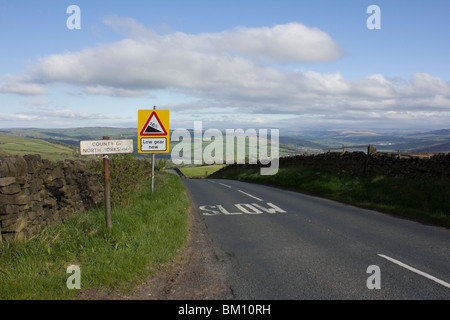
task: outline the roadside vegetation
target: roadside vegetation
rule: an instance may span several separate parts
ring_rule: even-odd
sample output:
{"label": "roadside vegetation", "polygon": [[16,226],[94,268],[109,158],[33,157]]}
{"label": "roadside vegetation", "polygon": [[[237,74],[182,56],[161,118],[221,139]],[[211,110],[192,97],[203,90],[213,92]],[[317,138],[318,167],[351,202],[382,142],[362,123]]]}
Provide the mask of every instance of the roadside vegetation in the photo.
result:
{"label": "roadside vegetation", "polygon": [[[179,251],[187,244],[188,234],[188,221],[189,201],[179,177],[163,172],[158,172],[155,177],[155,191],[151,194],[151,181],[145,173],[134,177],[132,192],[115,189],[116,181],[125,181],[123,177],[111,177],[111,194],[118,198],[118,193],[123,192],[123,199],[112,204],[112,231],[108,234],[105,224],[105,211],[103,206],[78,214],[60,223],[50,226],[34,237],[25,241],[3,242],[0,246],[0,299],[69,299],[76,298],[80,291],[76,289],[68,290],[66,283],[70,275],[66,269],[71,265],[79,266],[81,273],[81,289],[102,288],[115,291],[128,292],[150,275],[156,272],[161,265],[172,260]],[[123,164],[135,169],[135,158],[123,159]]]}
{"label": "roadside vegetation", "polygon": [[450,227],[450,183],[445,178],[426,181],[420,181],[411,179],[382,176],[367,177],[367,176],[342,173],[333,173],[307,168],[280,168],[276,175],[268,176],[260,176],[260,169],[255,167],[251,168],[242,166],[231,166],[226,169],[218,172],[210,177],[217,178],[234,179],[272,185],[323,197],[358,206],[415,219],[443,226]]}

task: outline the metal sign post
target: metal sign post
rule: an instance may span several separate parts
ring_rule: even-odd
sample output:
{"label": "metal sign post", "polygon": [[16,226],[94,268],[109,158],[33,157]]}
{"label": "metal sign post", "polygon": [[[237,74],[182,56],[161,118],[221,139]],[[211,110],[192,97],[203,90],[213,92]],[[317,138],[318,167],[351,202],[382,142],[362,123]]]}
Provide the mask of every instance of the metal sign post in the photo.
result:
{"label": "metal sign post", "polygon": [[103,140],[98,140],[80,141],[80,155],[103,155],[104,179],[105,201],[105,213],[106,227],[108,232],[111,232],[112,228],[111,215],[110,186],[109,161],[109,154],[116,154],[133,153],[133,139],[123,140],[110,140],[111,137],[103,136]]}
{"label": "metal sign post", "polygon": [[154,191],[154,176],[155,160],[155,154],[153,154],[152,157],[152,177],[151,190],[153,194]]}
{"label": "metal sign post", "polygon": [[[108,232],[111,232],[112,227],[111,218],[110,194],[110,189],[109,168],[109,158],[107,154],[105,154],[104,156],[103,154],[104,175],[105,200],[105,209],[106,227]],[[105,136],[104,135],[103,140],[109,140],[110,138]]]}

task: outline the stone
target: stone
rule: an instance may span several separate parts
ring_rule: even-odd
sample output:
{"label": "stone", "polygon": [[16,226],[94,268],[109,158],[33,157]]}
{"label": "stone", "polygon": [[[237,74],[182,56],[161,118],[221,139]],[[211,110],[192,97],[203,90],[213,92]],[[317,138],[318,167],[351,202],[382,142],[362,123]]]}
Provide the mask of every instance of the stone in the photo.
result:
{"label": "stone", "polygon": [[52,196],[46,196],[42,202],[44,207],[53,208],[57,207],[57,203],[56,199]]}
{"label": "stone", "polygon": [[8,163],[7,165],[8,158],[3,158],[1,159],[0,160],[0,178],[6,177],[10,176],[9,172]]}
{"label": "stone", "polygon": [[72,162],[66,161],[65,160],[63,167],[64,174],[65,176],[69,176],[73,174],[73,172],[74,166]]}
{"label": "stone", "polygon": [[29,211],[27,217],[28,215],[28,220],[32,221],[36,219],[37,213],[32,211]]}
{"label": "stone", "polygon": [[[17,177],[22,176],[26,176],[28,173],[28,167],[27,163],[24,158],[20,156],[15,156],[17,157],[8,158],[10,159],[11,169],[11,176],[15,176]],[[14,170],[12,169],[14,166]]]}
{"label": "stone", "polygon": [[58,179],[62,179],[64,176],[63,171],[62,169],[57,167],[58,168],[54,168],[49,174],[45,175],[44,179],[44,183],[47,185],[51,183],[53,181]]}
{"label": "stone", "polygon": [[29,189],[30,187],[30,194],[35,194],[40,192],[43,188],[43,180],[40,178],[35,178],[31,179],[29,185],[30,183]]}
{"label": "stone", "polygon": [[7,204],[2,204],[4,205],[0,205],[0,215],[8,215],[17,213],[21,211],[22,207],[22,206]]}
{"label": "stone", "polygon": [[78,160],[77,159],[74,163],[74,166],[73,171],[75,172],[82,173],[86,171],[87,170],[87,166],[86,162]]}
{"label": "stone", "polygon": [[23,157],[27,163],[27,167],[29,175],[30,174],[32,174],[43,168],[42,159],[40,155],[36,154],[34,155],[26,155]]}
{"label": "stone", "polygon": [[21,177],[16,177],[16,183],[22,185],[22,186],[26,186],[28,183],[28,177],[24,176],[19,176]]}
{"label": "stone", "polygon": [[25,194],[7,195],[0,194],[0,203],[8,205],[26,205],[30,203],[30,201],[29,196]]}
{"label": "stone", "polygon": [[47,187],[52,190],[56,190],[61,188],[66,185],[64,179],[62,179],[58,178],[53,180],[47,184]]}
{"label": "stone", "polygon": [[2,177],[4,178],[0,178],[0,187],[3,187],[8,186],[16,182],[16,178],[14,177]]}
{"label": "stone", "polygon": [[15,184],[13,184],[0,188],[0,193],[3,194],[10,195],[19,193],[21,189],[19,185]]}
{"label": "stone", "polygon": [[42,159],[43,167],[46,171],[51,170],[55,167],[55,166],[54,162],[51,161],[47,159]]}
{"label": "stone", "polygon": [[2,232],[7,232],[18,233],[25,229],[28,223],[27,220],[26,216],[22,215],[15,215],[10,219],[8,219],[2,220]]}
{"label": "stone", "polygon": [[2,232],[2,238],[6,241],[24,241],[25,239],[25,234],[23,233],[8,233],[4,232],[3,234]]}

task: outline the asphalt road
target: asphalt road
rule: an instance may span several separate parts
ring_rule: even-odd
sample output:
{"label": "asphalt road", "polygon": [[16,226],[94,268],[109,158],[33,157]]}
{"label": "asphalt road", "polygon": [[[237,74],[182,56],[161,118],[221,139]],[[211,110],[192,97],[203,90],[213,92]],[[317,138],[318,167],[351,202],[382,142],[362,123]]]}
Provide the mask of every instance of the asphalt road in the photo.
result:
{"label": "asphalt road", "polygon": [[226,279],[236,299],[285,299],[390,299],[450,299],[450,230],[420,223],[311,196],[272,187],[229,180],[192,179],[184,181],[198,214],[203,217],[214,244],[217,255],[224,261]]}

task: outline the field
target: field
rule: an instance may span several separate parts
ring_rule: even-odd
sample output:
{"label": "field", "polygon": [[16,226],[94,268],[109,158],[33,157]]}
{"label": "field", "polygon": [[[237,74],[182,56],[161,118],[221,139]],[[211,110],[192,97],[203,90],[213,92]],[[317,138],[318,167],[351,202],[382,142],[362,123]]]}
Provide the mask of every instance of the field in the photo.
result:
{"label": "field", "polygon": [[206,166],[188,167],[180,168],[180,171],[188,178],[201,178],[206,177],[211,174],[223,168],[226,165],[208,165],[210,166]]}
{"label": "field", "polygon": [[55,142],[49,142],[38,139],[33,139],[10,135],[0,134],[0,156],[35,154],[40,154],[42,158],[44,158],[56,161],[75,157],[78,148],[68,145]]}

